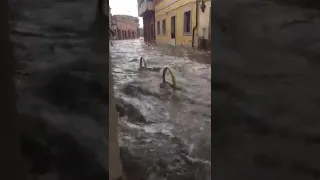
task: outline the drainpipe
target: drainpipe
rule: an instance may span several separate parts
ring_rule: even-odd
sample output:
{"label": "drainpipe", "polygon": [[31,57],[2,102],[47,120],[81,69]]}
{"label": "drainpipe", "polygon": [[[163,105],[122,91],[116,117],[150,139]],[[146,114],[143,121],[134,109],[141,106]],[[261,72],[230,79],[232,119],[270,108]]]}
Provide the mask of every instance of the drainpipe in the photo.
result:
{"label": "drainpipe", "polygon": [[193,29],[192,36],[192,49],[194,46],[195,30],[197,29],[198,23],[198,14],[199,4],[198,0],[196,0],[196,23]]}

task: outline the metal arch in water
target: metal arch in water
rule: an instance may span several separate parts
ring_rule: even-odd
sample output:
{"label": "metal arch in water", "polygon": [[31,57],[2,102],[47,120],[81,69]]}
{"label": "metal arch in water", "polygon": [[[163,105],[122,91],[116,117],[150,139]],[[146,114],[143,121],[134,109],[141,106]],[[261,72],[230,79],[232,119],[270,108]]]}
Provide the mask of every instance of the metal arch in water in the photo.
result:
{"label": "metal arch in water", "polygon": [[[144,58],[142,56],[140,59],[140,70],[142,68],[147,68],[147,66]],[[142,65],[143,62],[144,67]]]}
{"label": "metal arch in water", "polygon": [[[170,86],[174,89],[178,89],[176,86],[176,80],[174,75],[169,67],[165,67],[163,71],[162,81],[164,81],[161,83],[166,83],[170,84]],[[171,76],[172,84],[166,81],[165,77],[167,70],[170,72]]]}

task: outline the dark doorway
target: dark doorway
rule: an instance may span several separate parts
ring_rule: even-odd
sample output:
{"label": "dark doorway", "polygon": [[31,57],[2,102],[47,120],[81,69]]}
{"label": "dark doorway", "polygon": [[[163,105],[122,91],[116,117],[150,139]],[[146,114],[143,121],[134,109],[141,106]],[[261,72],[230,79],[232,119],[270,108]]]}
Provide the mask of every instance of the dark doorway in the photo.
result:
{"label": "dark doorway", "polygon": [[177,17],[173,16],[171,18],[171,43],[172,45],[176,45],[176,18]]}
{"label": "dark doorway", "polygon": [[146,29],[146,42],[150,42],[150,28],[147,24]]}
{"label": "dark doorway", "polygon": [[117,36],[118,41],[120,39],[122,39],[121,32],[118,28],[117,30],[117,34],[116,32]]}

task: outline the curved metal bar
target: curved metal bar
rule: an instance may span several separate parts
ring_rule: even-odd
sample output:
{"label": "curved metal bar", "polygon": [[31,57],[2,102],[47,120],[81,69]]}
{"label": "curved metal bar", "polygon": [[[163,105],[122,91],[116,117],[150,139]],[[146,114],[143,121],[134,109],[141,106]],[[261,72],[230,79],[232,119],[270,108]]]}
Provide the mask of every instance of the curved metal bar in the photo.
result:
{"label": "curved metal bar", "polygon": [[[176,84],[176,80],[174,75],[169,67],[165,67],[163,71],[162,82],[162,83],[166,83],[170,84],[170,85],[173,89],[177,89]],[[167,70],[168,70],[171,75],[171,78],[172,84],[166,81],[166,77],[165,77]]]}
{"label": "curved metal bar", "polygon": [[[144,58],[142,56],[140,59],[140,68],[148,68],[147,67],[147,66]],[[142,65],[143,62],[144,67]]]}

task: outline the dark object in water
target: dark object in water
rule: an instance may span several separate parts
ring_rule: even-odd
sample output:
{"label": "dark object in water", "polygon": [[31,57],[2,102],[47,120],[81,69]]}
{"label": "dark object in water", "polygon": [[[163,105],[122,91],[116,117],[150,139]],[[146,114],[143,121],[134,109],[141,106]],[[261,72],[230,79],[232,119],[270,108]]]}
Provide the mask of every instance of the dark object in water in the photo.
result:
{"label": "dark object in water", "polygon": [[[143,68],[147,68],[147,66],[144,58],[142,56],[140,59],[140,68],[142,69]],[[143,67],[143,65],[144,65],[144,66]]]}
{"label": "dark object in water", "polygon": [[147,68],[152,71],[160,72],[161,68],[157,67],[152,67],[154,68]]}
{"label": "dark object in water", "polygon": [[[148,68],[146,64],[145,60],[142,56],[140,59],[140,67],[139,65],[141,71],[142,70],[147,70],[151,71],[160,72],[161,68],[157,67]],[[138,59],[133,59],[136,60]]]}
{"label": "dark object in water", "polygon": [[124,107],[118,104],[116,104],[116,109],[119,114],[119,117],[124,117],[126,115],[126,111]]}
{"label": "dark object in water", "polygon": [[139,60],[136,58],[133,59],[128,62],[135,62]]}
{"label": "dark object in water", "polygon": [[142,70],[146,70],[151,71],[160,72],[161,68],[157,67],[147,68],[149,67],[143,67],[139,69]]}

